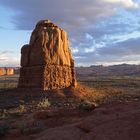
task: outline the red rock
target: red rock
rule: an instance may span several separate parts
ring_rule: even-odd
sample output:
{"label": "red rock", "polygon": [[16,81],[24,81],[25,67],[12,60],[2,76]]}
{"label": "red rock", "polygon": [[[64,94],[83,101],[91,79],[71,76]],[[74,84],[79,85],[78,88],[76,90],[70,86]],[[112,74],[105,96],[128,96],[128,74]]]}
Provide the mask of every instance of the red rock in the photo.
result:
{"label": "red rock", "polygon": [[0,76],[5,75],[13,75],[14,73],[14,69],[12,68],[0,68]]}
{"label": "red rock", "polygon": [[21,88],[38,88],[43,90],[54,89],[59,89],[68,87],[72,86],[76,86],[76,80],[74,66],[74,60],[72,59],[72,55],[70,50],[69,43],[66,32],[50,21],[48,20],[42,20],[37,23],[36,27],[33,32],[30,39],[30,43],[28,45],[24,45],[21,50],[21,65],[19,82],[18,87]]}

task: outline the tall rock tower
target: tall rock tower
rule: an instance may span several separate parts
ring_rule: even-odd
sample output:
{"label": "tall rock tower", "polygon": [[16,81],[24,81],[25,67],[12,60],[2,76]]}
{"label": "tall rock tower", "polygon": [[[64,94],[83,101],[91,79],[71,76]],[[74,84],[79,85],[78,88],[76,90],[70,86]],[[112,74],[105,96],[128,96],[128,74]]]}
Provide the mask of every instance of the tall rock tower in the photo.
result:
{"label": "tall rock tower", "polygon": [[20,76],[18,86],[20,88],[37,88],[42,90],[59,89],[68,87],[72,86],[76,86],[77,82],[76,81],[74,66],[74,60],[72,59],[72,55],[69,47],[69,43],[66,32],[50,21],[48,20],[42,20],[37,23],[37,24],[32,34],[30,39],[30,43],[28,45],[24,45],[21,50],[21,63]]}

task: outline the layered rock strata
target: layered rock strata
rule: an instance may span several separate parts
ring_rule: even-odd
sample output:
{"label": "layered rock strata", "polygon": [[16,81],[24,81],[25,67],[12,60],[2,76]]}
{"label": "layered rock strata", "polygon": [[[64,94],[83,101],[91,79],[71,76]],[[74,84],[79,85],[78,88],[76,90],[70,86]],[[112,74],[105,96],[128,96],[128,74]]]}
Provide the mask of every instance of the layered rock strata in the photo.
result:
{"label": "layered rock strata", "polygon": [[30,39],[30,43],[28,45],[24,45],[21,50],[21,63],[20,76],[18,86],[20,88],[38,88],[44,90],[55,89],[59,89],[68,87],[72,86],[76,86],[77,82],[76,81],[74,66],[74,60],[72,59],[72,55],[70,50],[69,43],[66,32],[62,29],[48,20],[43,20],[38,22],[32,34]]}

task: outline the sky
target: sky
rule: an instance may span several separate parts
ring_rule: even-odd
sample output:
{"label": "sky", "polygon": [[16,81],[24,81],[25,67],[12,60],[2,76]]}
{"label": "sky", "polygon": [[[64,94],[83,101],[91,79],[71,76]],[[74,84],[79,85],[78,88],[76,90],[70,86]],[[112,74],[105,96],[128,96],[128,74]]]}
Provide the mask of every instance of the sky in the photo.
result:
{"label": "sky", "polygon": [[24,44],[28,44],[31,34],[35,26],[38,21],[44,19],[48,19],[57,24],[67,32],[70,43],[71,50],[75,61],[75,65],[78,66],[103,65],[113,65],[126,63],[129,64],[140,64],[140,0],[0,0],[0,67],[12,67],[20,66],[20,52],[21,48]]}

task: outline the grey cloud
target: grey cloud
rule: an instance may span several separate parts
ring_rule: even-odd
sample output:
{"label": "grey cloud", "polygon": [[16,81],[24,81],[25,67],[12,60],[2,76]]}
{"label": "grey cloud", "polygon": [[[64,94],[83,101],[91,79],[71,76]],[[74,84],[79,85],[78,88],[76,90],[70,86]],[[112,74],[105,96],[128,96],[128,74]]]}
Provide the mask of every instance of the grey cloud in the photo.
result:
{"label": "grey cloud", "polygon": [[107,34],[111,32],[112,34],[112,31],[110,31],[113,27],[112,28],[110,24],[110,29],[107,28],[109,27],[101,27],[103,28],[102,32],[101,30],[97,28],[97,30],[92,28],[94,24],[98,23],[99,20],[109,17],[117,13],[116,9],[115,11],[116,5],[109,4],[108,2],[103,2],[103,0],[85,0],[87,1],[81,0],[72,0],[68,1],[64,0],[29,0],[20,1],[18,0],[1,0],[0,3],[2,5],[12,9],[14,12],[15,10],[15,14],[12,18],[12,21],[17,29],[28,30],[32,30],[35,25],[36,22],[41,19],[50,19],[54,22],[61,26],[67,31],[71,41],[75,45],[80,42],[84,42],[85,38],[85,36],[84,36],[86,32],[91,32],[95,36],[98,34],[106,33]]}
{"label": "grey cloud", "polygon": [[101,21],[93,25],[92,30],[87,31],[95,38],[101,38],[106,35],[110,35],[121,34],[130,33],[136,31],[140,31],[139,28],[140,19],[138,15],[136,14],[139,13],[140,13],[140,11],[136,10],[135,12],[130,12],[122,10],[122,11],[115,16],[105,20],[101,20]]}
{"label": "grey cloud", "polygon": [[15,14],[12,16],[11,21],[15,26],[16,29],[27,30],[32,30],[34,27],[37,21],[41,19],[49,19],[59,25],[67,31],[71,41],[74,45],[78,45],[79,42],[84,42],[85,38],[85,33],[92,28],[89,28],[100,19],[105,18],[106,18],[115,14],[114,6],[105,3],[100,0],[85,0],[87,1],[81,0],[69,0],[71,1],[63,0],[26,0],[22,1],[16,0],[0,0],[0,5],[2,5],[13,10]]}
{"label": "grey cloud", "polygon": [[8,7],[17,12],[13,18],[13,21],[18,29],[32,29],[33,25],[37,21],[41,19],[48,18],[57,23],[70,28],[81,26],[89,25],[89,23],[93,22],[99,18],[101,17],[105,17],[113,14],[115,12],[114,11],[110,5],[103,5],[103,2],[102,2],[95,0],[89,0],[85,1],[77,0],[78,1],[73,0],[69,1],[63,0],[41,0],[43,1],[35,0],[23,0],[25,1],[13,0],[11,3],[11,0],[1,0],[0,3],[1,4]]}
{"label": "grey cloud", "polygon": [[137,39],[130,39],[123,42],[120,42],[114,45],[102,48],[99,48],[97,51],[98,54],[103,55],[107,55],[111,56],[114,55],[120,57],[120,56],[133,55],[140,55],[140,38],[135,38]]}
{"label": "grey cloud", "polygon": [[80,52],[79,52],[73,56],[75,56],[81,56],[75,60],[77,63],[85,65],[100,64],[111,64],[128,63],[134,62],[132,63],[140,63],[140,38],[135,38],[137,39],[130,39],[126,41],[115,44],[115,45],[103,47],[104,48],[96,48],[96,51],[95,51],[91,53],[87,53],[86,55],[83,53],[80,55]]}

